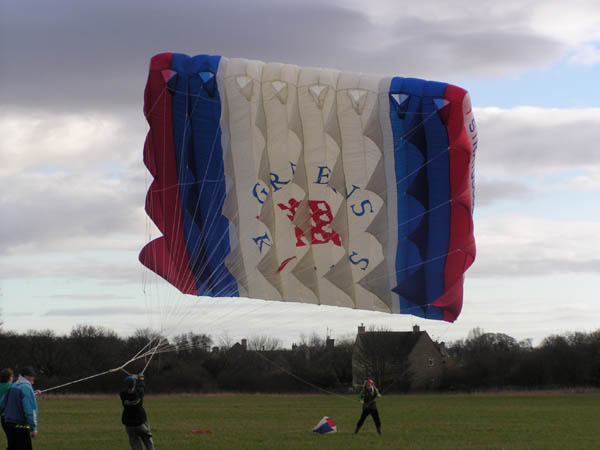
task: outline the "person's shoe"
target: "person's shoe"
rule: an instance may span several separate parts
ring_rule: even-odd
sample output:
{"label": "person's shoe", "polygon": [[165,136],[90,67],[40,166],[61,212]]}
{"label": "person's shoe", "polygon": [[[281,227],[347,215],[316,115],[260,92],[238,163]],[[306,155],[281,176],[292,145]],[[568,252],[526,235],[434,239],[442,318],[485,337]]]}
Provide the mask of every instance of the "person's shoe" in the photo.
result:
{"label": "person's shoe", "polygon": [[380,436],[382,434],[381,429],[377,429],[377,432]]}

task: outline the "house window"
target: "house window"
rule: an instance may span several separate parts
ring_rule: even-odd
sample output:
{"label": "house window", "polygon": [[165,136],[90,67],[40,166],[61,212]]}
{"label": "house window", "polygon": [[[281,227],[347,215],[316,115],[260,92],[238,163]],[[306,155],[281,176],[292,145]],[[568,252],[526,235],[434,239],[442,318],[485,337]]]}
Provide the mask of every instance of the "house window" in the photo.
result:
{"label": "house window", "polygon": [[435,363],[434,359],[430,357],[429,359],[428,357],[428,365],[429,367],[433,367],[435,364]]}

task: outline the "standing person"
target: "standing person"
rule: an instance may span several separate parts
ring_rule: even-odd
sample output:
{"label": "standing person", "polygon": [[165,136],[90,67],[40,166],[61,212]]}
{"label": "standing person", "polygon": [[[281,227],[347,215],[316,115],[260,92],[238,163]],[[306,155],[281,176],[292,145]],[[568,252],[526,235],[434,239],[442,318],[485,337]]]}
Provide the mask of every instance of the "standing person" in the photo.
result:
{"label": "standing person", "polygon": [[381,423],[376,405],[376,398],[382,396],[376,387],[373,380],[367,379],[364,383],[361,391],[359,395],[359,399],[363,406],[360,418],[356,425],[356,428],[354,434],[358,434],[360,428],[368,415],[372,415],[378,434],[381,434]]}
{"label": "standing person", "polygon": [[5,368],[0,371],[0,400],[4,394],[9,390],[12,385],[14,375],[12,370],[9,368]]}
{"label": "standing person", "polygon": [[33,388],[33,384],[35,380],[36,374],[32,367],[27,366],[20,370],[20,374],[17,380],[8,390],[0,401],[0,413],[4,413],[5,430],[7,437],[8,445],[8,449],[23,450],[32,450],[32,443],[31,438],[37,436],[38,417],[37,410],[37,404]]}
{"label": "standing person", "polygon": [[[5,394],[12,386],[14,376],[13,371],[9,368],[5,368],[0,371],[0,401]],[[4,414],[3,412],[0,416],[1,425],[3,429],[5,434],[7,434],[5,426]]]}
{"label": "standing person", "polygon": [[132,450],[142,450],[142,441],[147,450],[154,450],[154,446],[151,432],[147,420],[147,416],[143,406],[143,400],[145,389],[144,376],[141,374],[137,376],[129,376],[124,379],[125,389],[119,393],[123,405],[122,422],[126,430]]}

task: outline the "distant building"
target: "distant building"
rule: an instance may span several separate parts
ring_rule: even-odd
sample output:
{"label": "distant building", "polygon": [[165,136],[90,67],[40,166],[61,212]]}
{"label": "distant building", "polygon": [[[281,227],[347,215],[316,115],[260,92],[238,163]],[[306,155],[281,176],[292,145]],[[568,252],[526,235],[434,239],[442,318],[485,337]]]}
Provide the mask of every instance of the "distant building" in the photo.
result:
{"label": "distant building", "polygon": [[353,348],[352,363],[352,382],[355,387],[361,386],[365,378],[374,378],[376,382],[383,389],[398,390],[402,389],[419,390],[438,388],[447,358],[444,346],[434,343],[426,331],[420,331],[419,326],[414,326],[412,331],[401,332],[383,331],[366,331],[362,323],[358,330],[356,340]]}
{"label": "distant building", "polygon": [[327,336],[325,346],[326,344],[326,348],[334,348],[335,344],[335,340],[334,339]]}
{"label": "distant building", "polygon": [[229,348],[228,353],[232,354],[236,353],[245,352],[248,350],[247,339],[246,340],[245,338],[241,340],[241,343],[237,342]]}

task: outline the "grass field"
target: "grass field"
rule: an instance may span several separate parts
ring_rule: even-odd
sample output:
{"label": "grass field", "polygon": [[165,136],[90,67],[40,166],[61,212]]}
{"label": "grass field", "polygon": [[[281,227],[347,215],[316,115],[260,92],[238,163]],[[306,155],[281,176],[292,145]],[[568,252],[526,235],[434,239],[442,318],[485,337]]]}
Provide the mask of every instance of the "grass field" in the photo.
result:
{"label": "grass field", "polygon": [[[377,436],[371,417],[367,419],[358,436],[353,435],[354,426],[360,414],[360,406],[355,396],[220,395],[147,396],[145,403],[157,450],[209,449],[433,449],[600,449],[600,393],[534,393],[530,394],[452,395],[425,395],[385,396],[377,402],[383,424],[383,436]],[[39,397],[40,431],[34,443],[35,450],[128,449],[128,441],[120,421],[121,408],[118,396],[46,396]],[[338,433],[319,436],[310,430],[324,414],[332,417],[338,425]],[[191,430],[211,430],[210,434],[194,434]],[[2,435],[0,448],[5,448],[5,439]]]}

